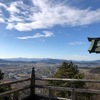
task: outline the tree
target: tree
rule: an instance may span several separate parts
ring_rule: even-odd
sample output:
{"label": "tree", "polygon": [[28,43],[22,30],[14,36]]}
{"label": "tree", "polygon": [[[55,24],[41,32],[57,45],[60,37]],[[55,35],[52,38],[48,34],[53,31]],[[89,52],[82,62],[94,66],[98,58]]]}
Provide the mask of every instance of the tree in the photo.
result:
{"label": "tree", "polygon": [[1,71],[1,68],[0,71],[0,80],[4,79],[3,78],[4,73]]}
{"label": "tree", "polygon": [[[71,62],[63,62],[61,66],[59,66],[59,68],[57,72],[53,75],[53,78],[67,78],[76,79],[80,79],[84,78],[84,74],[79,72],[78,68],[79,67]],[[72,87],[72,83],[70,82],[66,82],[56,81],[53,81],[49,82],[49,85],[59,86],[66,87]],[[84,93],[76,93],[77,96],[76,97],[77,100],[90,100],[91,96],[90,94]],[[57,96],[71,98],[71,92],[67,91],[56,91],[53,93]],[[73,83],[75,88],[86,88],[86,86],[84,82],[75,82]]]}
{"label": "tree", "polygon": [[[4,92],[11,89],[11,88],[10,84],[9,86],[0,86],[0,93]],[[2,79],[3,81],[4,75],[4,74],[1,70],[0,68],[0,84]],[[0,98],[0,100],[10,100],[10,96],[5,96],[2,98]]]}

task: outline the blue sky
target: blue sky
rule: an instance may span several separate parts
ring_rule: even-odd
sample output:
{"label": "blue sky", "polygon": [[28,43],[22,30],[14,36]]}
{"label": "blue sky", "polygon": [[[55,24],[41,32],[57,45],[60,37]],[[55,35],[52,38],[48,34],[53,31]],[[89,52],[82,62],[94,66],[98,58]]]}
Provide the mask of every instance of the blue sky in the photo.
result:
{"label": "blue sky", "polygon": [[89,54],[88,49],[90,45],[90,41],[89,43],[87,37],[100,37],[100,0],[0,0],[0,58],[15,58],[19,57],[28,58],[54,58],[70,60],[100,60],[100,54]]}

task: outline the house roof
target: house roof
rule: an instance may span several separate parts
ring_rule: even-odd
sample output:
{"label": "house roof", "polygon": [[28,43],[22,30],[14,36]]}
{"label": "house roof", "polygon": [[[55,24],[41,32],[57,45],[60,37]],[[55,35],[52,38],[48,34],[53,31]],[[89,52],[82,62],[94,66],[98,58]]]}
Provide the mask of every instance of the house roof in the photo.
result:
{"label": "house roof", "polygon": [[88,50],[90,53],[100,53],[100,38],[88,38],[88,41],[92,42],[91,43],[91,44]]}

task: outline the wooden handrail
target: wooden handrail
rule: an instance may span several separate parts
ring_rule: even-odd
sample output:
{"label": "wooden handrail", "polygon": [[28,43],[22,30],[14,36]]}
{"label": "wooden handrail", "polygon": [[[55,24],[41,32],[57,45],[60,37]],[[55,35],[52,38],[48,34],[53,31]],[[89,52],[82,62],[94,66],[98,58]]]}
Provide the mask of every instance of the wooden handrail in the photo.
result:
{"label": "wooden handrail", "polygon": [[8,85],[15,84],[22,82],[28,81],[32,78],[26,78],[28,79],[24,79],[15,81],[3,83],[0,83],[0,86]]}
{"label": "wooden handrail", "polygon": [[[68,88],[70,87],[65,87],[51,86],[43,86],[39,85],[41,86],[37,85],[36,87],[41,88],[46,88],[50,90],[48,91],[54,90],[67,91],[71,91],[72,95],[71,100],[76,100],[76,97],[75,92],[82,92],[89,93],[100,94],[100,90],[90,89],[85,89],[75,88],[74,86],[73,86],[75,81],[76,82],[82,82],[95,83],[100,83],[100,80],[93,80],[87,79],[89,80],[85,79],[73,79],[59,78],[35,78],[35,80],[48,81],[62,81],[71,82],[73,85],[71,85],[74,87]],[[52,98],[50,92],[49,93],[49,97]]]}
{"label": "wooden handrail", "polygon": [[35,78],[35,80],[50,81],[62,81],[75,82],[88,82],[92,83],[90,82],[95,83],[100,83],[100,80],[93,80],[87,79],[89,80],[85,79],[74,79],[62,78]]}
{"label": "wooden handrail", "polygon": [[[18,93],[19,91],[22,91],[30,88],[30,95],[34,95],[35,94],[35,71],[34,71],[34,68],[32,70],[31,78],[23,79],[22,80],[13,81],[14,82],[0,83],[0,86],[4,86],[5,85],[17,84],[17,83],[26,82],[26,81],[30,81],[30,85],[29,86],[26,86],[22,88],[11,90],[2,93],[0,93],[0,97],[2,97],[10,94],[14,94],[15,93],[16,94],[16,91]],[[18,97],[17,97],[17,99],[15,98],[15,95],[13,96],[13,99],[15,99],[18,100]],[[17,96],[18,96],[18,95]]]}
{"label": "wooden handrail", "polygon": [[72,91],[72,88],[66,87],[53,86],[49,86],[39,85],[35,85],[36,88],[45,88],[55,90],[67,91],[65,90],[69,91]]}
{"label": "wooden handrail", "polygon": [[[35,80],[48,81],[64,81],[77,82],[89,82],[96,83],[100,83],[100,80],[94,80],[80,79],[74,79],[60,78],[35,78]],[[28,79],[24,79],[10,82],[2,83],[0,83],[0,86],[4,85],[2,86],[7,85],[15,84],[26,81],[30,81],[31,78],[26,78]]]}
{"label": "wooden handrail", "polygon": [[25,90],[30,88],[30,86],[25,87],[21,88],[8,91],[1,93],[0,92],[0,97],[2,97],[13,93]]}
{"label": "wooden handrail", "polygon": [[[74,89],[72,88],[66,87],[53,86],[49,86],[39,85],[35,85],[36,88],[45,88],[55,90],[68,91],[72,91]],[[75,89],[75,92],[82,92],[91,93],[100,94],[100,90],[90,89],[86,89],[78,88],[74,88]]]}
{"label": "wooden handrail", "polygon": [[30,81],[30,84],[27,86],[22,88],[11,90],[1,93],[0,92],[0,97],[1,97],[11,94],[21,91],[25,90],[30,88],[30,96],[34,96],[35,94],[35,88],[47,88],[49,91],[49,95],[51,99],[52,97],[50,96],[52,96],[50,91],[53,90],[70,91],[72,92],[72,96],[71,100],[75,100],[75,92],[82,92],[91,93],[100,94],[100,90],[90,89],[83,89],[72,87],[65,87],[51,86],[37,85],[35,83],[36,80],[45,81],[61,81],[72,82],[70,83],[74,84],[74,82],[83,82],[96,83],[100,83],[100,80],[93,80],[87,79],[89,80],[85,79],[73,79],[59,78],[36,78],[35,76],[35,72],[33,67],[32,71],[31,78],[29,78],[21,80],[10,82],[4,83],[0,83],[0,86],[8,85],[15,84],[22,82]]}

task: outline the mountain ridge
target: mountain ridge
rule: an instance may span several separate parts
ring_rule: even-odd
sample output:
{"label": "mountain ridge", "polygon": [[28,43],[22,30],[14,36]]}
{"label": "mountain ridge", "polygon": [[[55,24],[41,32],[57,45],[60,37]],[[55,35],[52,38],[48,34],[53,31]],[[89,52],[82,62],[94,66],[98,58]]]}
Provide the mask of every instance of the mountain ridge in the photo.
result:
{"label": "mountain ridge", "polygon": [[81,60],[83,61],[71,60],[60,59],[46,58],[9,58],[5,59],[0,59],[0,63],[2,63],[6,62],[4,63],[9,62],[24,62],[22,63],[27,62],[35,62],[48,63],[61,63],[65,61],[71,61],[75,63],[81,63],[79,64],[86,63],[100,63],[100,60],[93,60],[89,61]]}

